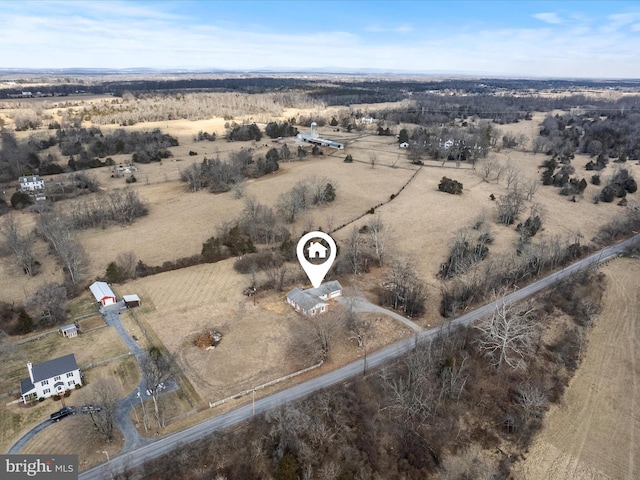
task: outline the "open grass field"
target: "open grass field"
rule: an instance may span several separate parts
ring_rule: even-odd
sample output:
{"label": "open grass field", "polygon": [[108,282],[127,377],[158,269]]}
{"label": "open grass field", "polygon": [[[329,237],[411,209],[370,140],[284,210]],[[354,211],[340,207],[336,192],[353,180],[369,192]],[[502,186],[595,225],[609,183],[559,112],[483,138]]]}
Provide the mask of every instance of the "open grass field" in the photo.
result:
{"label": "open grass field", "polygon": [[[495,204],[488,197],[507,194],[505,181],[486,183],[467,163],[460,166],[427,160],[422,168],[411,165],[393,137],[376,136],[374,124],[367,132],[336,132],[330,127],[320,128],[320,135],[346,143],[345,151],[326,149],[324,155],[282,164],[276,173],[248,181],[244,195],[274,208],[280,194],[292,188],[298,181],[314,176],[326,177],[336,187],[337,197],[333,203],[304,212],[290,229],[295,240],[305,230],[321,228],[327,232],[356,218],[374,206],[388,201],[418,172],[399,196],[376,210],[389,232],[388,256],[409,255],[428,288],[427,312],[415,322],[425,326],[439,323],[440,282],[436,277],[440,264],[445,261],[451,239],[458,229],[471,226],[482,215],[496,237],[488,255],[497,256],[513,251],[518,235],[514,228],[495,224]],[[138,338],[143,349],[156,342],[173,354],[191,390],[189,399],[169,394],[167,415],[176,420],[188,411],[311,365],[308,360],[289,356],[294,327],[305,320],[285,305],[283,293],[260,293],[255,304],[240,292],[250,284],[250,278],[233,270],[234,258],[214,264],[202,265],[135,280],[113,287],[117,295],[137,293],[144,303],[134,313],[121,315],[126,329]],[[100,276],[119,253],[131,251],[146,264],[153,265],[197,254],[208,237],[219,235],[216,229],[240,216],[245,203],[231,192],[216,195],[205,192],[190,193],[179,180],[181,171],[194,162],[249,147],[262,156],[274,145],[267,137],[260,142],[192,141],[197,131],[224,133],[223,118],[196,122],[181,120],[139,124],[126,129],[158,129],[178,137],[181,146],[172,148],[173,157],[156,164],[138,165],[137,183],[131,185],[149,206],[149,214],[129,225],[81,231],[77,234],[89,257],[87,283]],[[13,391],[27,374],[26,361],[36,362],[74,352],[81,367],[120,355],[128,351],[111,328],[96,328],[72,341],[52,335],[22,345],[6,346],[0,354],[4,367],[0,382],[0,392]],[[553,187],[541,187],[527,207],[537,202],[544,207],[543,228],[538,236],[563,236],[589,243],[600,227],[625,210],[614,203],[593,205],[592,198],[601,188],[589,184],[584,196],[571,203]],[[30,279],[2,259],[0,263],[0,300],[22,302],[46,282],[62,282],[62,271],[42,240],[36,241],[35,256],[42,264],[42,273]],[[52,413],[39,404],[29,410],[0,409],[2,419],[14,426],[3,434],[1,446],[6,448],[23,430]],[[541,179],[539,166],[547,156],[503,149],[489,154],[519,169],[522,179]],[[370,352],[411,333],[387,317],[371,316],[372,330],[367,345]],[[365,354],[344,337],[335,344],[329,361],[316,374]],[[123,378],[123,393],[135,387],[140,374],[127,366],[118,374],[119,365],[130,358],[89,371],[92,375],[102,369]],[[223,332],[222,342],[215,350],[205,351],[193,346],[193,337],[211,327]],[[502,132],[532,135],[545,115],[536,114],[533,120],[499,127]],[[126,186],[123,178],[112,178],[108,167],[91,170],[105,191]],[[87,440],[86,447],[73,446],[70,440],[60,448],[82,453],[90,464],[101,460],[102,452]],[[75,418],[37,438],[27,449],[36,452],[79,419]],[[89,293],[70,303],[70,319],[96,310]],[[463,195],[454,196],[439,192],[437,186],[444,175],[464,183]],[[366,290],[383,283],[383,272],[374,269],[374,274],[360,280],[340,279],[346,287],[354,281]],[[332,234],[339,243],[374,217],[369,215]],[[579,156],[573,161],[578,177],[591,178],[584,166],[588,158]],[[80,321],[85,331],[102,326],[99,316]],[[206,411],[178,422],[181,428],[212,414]],[[35,213],[18,213],[25,228],[35,225]],[[624,165],[638,178],[640,166],[628,163]],[[603,185],[615,169],[611,164],[603,174]],[[297,148],[296,139],[285,139],[293,153]],[[130,156],[114,156],[115,162],[129,162]],[[349,164],[342,161],[348,153],[355,159]],[[117,126],[101,127],[104,133]]]}
{"label": "open grass field", "polygon": [[[293,358],[288,354],[293,332],[298,323],[308,321],[292,310],[284,301],[284,294],[270,293],[259,296],[255,306],[252,300],[241,294],[250,281],[249,276],[240,275],[232,269],[234,259],[211,264],[202,265],[135,280],[127,284],[128,288],[140,295],[144,305],[135,312],[136,317],[176,358],[180,367],[204,403],[215,401],[309,366],[313,363],[306,358]],[[396,326],[392,320],[377,317],[372,325],[370,349],[378,348],[405,335],[407,331]],[[224,335],[217,349],[207,351],[192,345],[197,334],[214,327]],[[340,363],[357,356],[357,348],[345,339],[340,339],[331,360]]]}
{"label": "open grass field", "polygon": [[590,333],[585,357],[564,395],[561,404],[552,406],[545,419],[545,427],[536,437],[524,460],[519,463],[514,471],[514,478],[523,479],[573,480],[594,479],[636,479],[640,474],[640,443],[638,437],[640,430],[640,417],[638,413],[640,398],[639,372],[640,360],[638,353],[640,341],[640,259],[616,259],[602,269],[608,281],[602,312],[597,317],[595,326]]}
{"label": "open grass field", "polygon": [[0,378],[0,392],[8,392],[19,388],[19,381],[28,376],[26,362],[37,363],[73,353],[80,368],[86,368],[89,364],[93,364],[127,353],[128,351],[113,328],[108,327],[96,330],[68,339],[54,333],[46,336],[36,336],[34,340],[22,343],[18,345],[6,344],[0,352],[0,361],[3,366],[3,374]]}

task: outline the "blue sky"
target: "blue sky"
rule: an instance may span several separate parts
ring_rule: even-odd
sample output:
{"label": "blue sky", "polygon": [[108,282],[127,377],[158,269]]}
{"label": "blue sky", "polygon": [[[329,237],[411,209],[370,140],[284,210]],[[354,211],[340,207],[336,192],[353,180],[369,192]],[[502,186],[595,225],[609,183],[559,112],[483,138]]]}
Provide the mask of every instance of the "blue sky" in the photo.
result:
{"label": "blue sky", "polygon": [[0,67],[11,68],[161,68],[255,70],[265,68],[292,70],[328,68],[338,71],[376,69],[392,72],[440,73],[549,77],[640,78],[640,2],[634,1],[446,1],[247,1],[32,1],[0,1]]}

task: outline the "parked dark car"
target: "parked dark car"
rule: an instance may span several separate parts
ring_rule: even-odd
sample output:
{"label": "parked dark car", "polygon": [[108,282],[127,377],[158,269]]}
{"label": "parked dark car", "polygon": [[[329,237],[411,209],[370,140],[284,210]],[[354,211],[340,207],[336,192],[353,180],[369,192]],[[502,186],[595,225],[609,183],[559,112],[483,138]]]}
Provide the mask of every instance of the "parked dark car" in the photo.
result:
{"label": "parked dark car", "polygon": [[51,414],[50,418],[52,422],[57,422],[61,420],[63,418],[67,416],[72,415],[76,413],[76,408],[72,406],[68,407],[64,407],[62,408],[58,411]]}

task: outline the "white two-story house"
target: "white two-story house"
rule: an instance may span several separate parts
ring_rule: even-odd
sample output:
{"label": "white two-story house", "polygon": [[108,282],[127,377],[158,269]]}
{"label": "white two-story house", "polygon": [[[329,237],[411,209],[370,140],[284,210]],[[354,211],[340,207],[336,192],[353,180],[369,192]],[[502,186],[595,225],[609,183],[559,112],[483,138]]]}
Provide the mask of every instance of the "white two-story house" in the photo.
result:
{"label": "white two-story house", "polygon": [[31,191],[39,191],[45,189],[45,183],[43,179],[38,175],[31,175],[29,176],[23,176],[19,177],[19,189],[24,192]]}
{"label": "white two-story house", "polygon": [[81,371],[78,368],[74,354],[68,355],[33,365],[29,362],[27,366],[29,373],[29,377],[21,381],[21,395],[24,403],[28,403],[36,400],[40,398],[47,398],[53,395],[62,395],[65,391],[75,389],[77,385],[82,385]]}

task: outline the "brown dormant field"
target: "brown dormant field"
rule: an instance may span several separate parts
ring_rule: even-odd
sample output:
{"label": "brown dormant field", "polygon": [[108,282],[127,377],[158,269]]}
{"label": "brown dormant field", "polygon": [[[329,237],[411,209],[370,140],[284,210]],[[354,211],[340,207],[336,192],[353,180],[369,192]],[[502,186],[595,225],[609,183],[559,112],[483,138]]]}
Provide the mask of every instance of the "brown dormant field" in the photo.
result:
{"label": "brown dormant field", "polygon": [[[221,118],[198,121],[180,120],[137,124],[126,129],[137,130],[158,128],[179,138],[180,146],[171,148],[174,157],[155,164],[137,165],[136,183],[130,185],[148,205],[150,214],[129,225],[77,232],[90,259],[86,283],[105,274],[106,266],[122,252],[132,252],[148,266],[198,254],[207,238],[218,235],[218,228],[239,217],[249,196],[275,209],[279,195],[311,176],[326,177],[336,188],[336,202],[304,212],[290,228],[294,241],[305,230],[320,228],[327,232],[352,221],[380,203],[374,215],[367,215],[332,234],[339,243],[346,240],[354,228],[359,228],[379,215],[389,232],[388,257],[411,256],[419,274],[427,284],[429,297],[426,315],[414,320],[422,326],[439,324],[440,285],[436,275],[456,231],[470,226],[482,216],[495,235],[489,256],[512,253],[517,236],[515,228],[495,224],[495,204],[488,197],[506,194],[505,181],[486,183],[467,163],[460,166],[427,160],[422,168],[408,164],[405,151],[398,148],[394,137],[377,136],[375,123],[362,132],[347,133],[331,127],[320,128],[320,135],[346,143],[346,150],[325,149],[323,156],[307,156],[304,161],[281,163],[278,172],[247,182],[244,198],[236,199],[233,192],[214,195],[207,192],[191,193],[179,179],[182,171],[207,156],[226,159],[230,152],[252,147],[256,157],[279,145],[264,137],[260,142],[228,142],[223,139],[225,121]],[[169,414],[175,419],[196,408],[311,365],[309,360],[290,356],[294,327],[307,320],[292,311],[284,302],[284,293],[260,292],[255,302],[241,293],[250,283],[250,276],[236,273],[231,259],[214,264],[207,264],[138,279],[113,287],[118,295],[136,293],[142,298],[142,307],[123,318],[126,327],[147,348],[152,342],[166,348],[175,358],[184,378],[193,388],[195,405],[180,400],[172,401]],[[601,226],[625,210],[614,203],[593,205],[592,197],[601,189],[590,184],[575,204],[559,194],[555,187],[541,187],[527,208],[538,202],[545,211],[540,237],[558,235],[588,244]],[[81,337],[73,343],[59,338],[47,349],[23,351],[16,347],[4,391],[17,388],[17,381],[26,375],[26,358],[34,362],[73,351],[80,366],[126,352],[111,328],[102,328],[85,335],[97,347],[90,351]],[[4,261],[0,263],[0,300],[23,302],[45,282],[62,282],[62,273],[46,244],[38,240],[35,253],[43,272],[30,279]],[[41,403],[27,412],[14,406],[0,409],[1,417],[14,425],[0,446],[5,448],[30,426],[51,413]],[[521,179],[540,179],[539,165],[548,157],[513,150],[492,151],[489,155],[520,170]],[[372,330],[366,345],[369,352],[411,333],[387,317],[371,316]],[[318,372],[325,371],[365,353],[344,336],[335,343],[329,360]],[[29,452],[38,451],[81,421],[75,418],[52,427],[26,447]],[[384,281],[384,272],[376,268],[371,276],[339,279],[346,286],[357,286],[363,296]],[[205,351],[193,346],[193,338],[207,328],[215,328],[225,335],[216,350]],[[82,435],[76,438],[86,447],[59,444],[61,451],[79,452],[89,465],[100,461],[101,451]],[[497,127],[503,133],[534,135],[544,114],[536,114],[533,120]],[[105,191],[126,187],[124,178],[111,178],[111,168],[89,170]],[[464,194],[455,197],[438,191],[437,185],[444,175],[464,183]],[[65,105],[55,102],[47,111],[56,119],[59,109],[80,107],[85,100],[79,99]],[[198,131],[215,132],[220,136],[215,142],[193,142]],[[578,177],[592,177],[583,167],[589,158],[579,156],[573,161]],[[35,214],[26,212],[17,214],[25,228],[32,228],[36,221]],[[126,375],[123,392],[135,388],[137,375]],[[311,111],[286,110],[280,120],[298,115],[310,115]],[[88,311],[84,300],[71,308],[75,315]],[[294,155],[298,146],[294,138],[284,140]],[[129,163],[130,155],[113,156],[116,163]],[[611,164],[603,174],[603,186],[615,168]],[[629,163],[624,166],[639,177],[640,167]],[[186,424],[214,412],[206,411],[186,420]],[[416,174],[396,199],[388,201]],[[106,133],[121,126],[99,126]],[[352,154],[354,163],[344,163],[345,155]]]}
{"label": "brown dormant field", "polygon": [[[234,259],[203,265],[135,280],[126,285],[127,290],[137,292],[143,299],[143,306],[134,313],[141,325],[152,332],[175,357],[181,369],[193,386],[204,403],[213,402],[312,365],[308,359],[292,357],[289,353],[295,327],[306,319],[293,311],[284,301],[284,294],[269,293],[259,296],[256,302],[242,295],[242,290],[250,283],[250,278],[236,273],[232,268]],[[369,348],[374,349],[402,337],[408,331],[380,315],[370,320],[372,325]],[[213,327],[224,335],[218,348],[207,351],[193,345],[193,341],[199,333]],[[361,352],[345,338],[340,338],[330,360],[334,365],[356,357]]]}
{"label": "brown dormant field", "polygon": [[585,357],[564,395],[561,404],[552,406],[545,419],[545,427],[535,439],[524,460],[516,466],[514,478],[560,480],[605,479],[636,479],[640,471],[640,456],[638,403],[640,399],[640,387],[638,383],[640,360],[638,353],[640,342],[640,259],[616,259],[603,269],[608,281],[602,311],[597,317],[595,326],[590,333]]}

